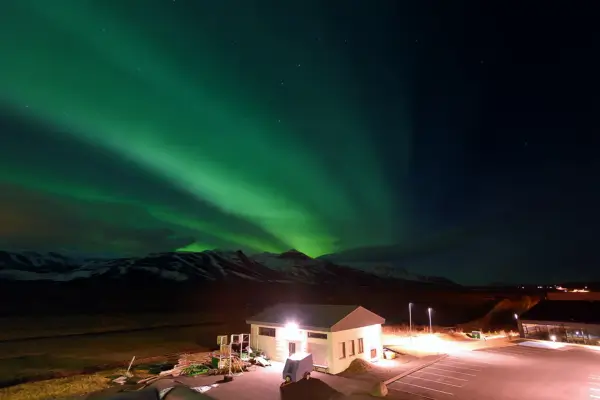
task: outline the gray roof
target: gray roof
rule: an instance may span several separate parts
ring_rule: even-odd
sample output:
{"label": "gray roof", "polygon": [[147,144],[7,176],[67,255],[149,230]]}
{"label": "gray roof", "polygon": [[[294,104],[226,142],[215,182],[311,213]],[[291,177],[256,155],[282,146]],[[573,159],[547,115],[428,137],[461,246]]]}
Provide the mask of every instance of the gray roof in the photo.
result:
{"label": "gray roof", "polygon": [[332,305],[310,304],[281,303],[270,307],[258,314],[248,318],[247,323],[260,323],[276,325],[284,325],[289,322],[293,322],[297,324],[301,327],[324,328],[329,329],[348,315],[361,306],[355,305]]}

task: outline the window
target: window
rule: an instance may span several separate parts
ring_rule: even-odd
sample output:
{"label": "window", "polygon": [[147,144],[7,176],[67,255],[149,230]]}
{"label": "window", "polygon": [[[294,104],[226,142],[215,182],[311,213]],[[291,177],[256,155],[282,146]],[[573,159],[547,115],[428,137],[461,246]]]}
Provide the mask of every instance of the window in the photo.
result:
{"label": "window", "polygon": [[308,331],[310,332],[307,332],[307,336],[308,338],[323,339],[327,339],[327,335],[326,333],[312,332]]}
{"label": "window", "polygon": [[258,334],[262,336],[266,336],[275,337],[276,335],[276,330],[275,328],[265,327],[259,327],[259,332]]}
{"label": "window", "polygon": [[339,354],[340,354],[339,358],[342,359],[346,358],[346,349],[345,342],[340,342],[339,345]]}
{"label": "window", "polygon": [[359,338],[358,341],[358,354],[363,354],[364,352],[364,347],[363,338]]}
{"label": "window", "polygon": [[354,340],[350,340],[349,343],[349,356],[354,356],[356,354],[355,349],[355,342]]}

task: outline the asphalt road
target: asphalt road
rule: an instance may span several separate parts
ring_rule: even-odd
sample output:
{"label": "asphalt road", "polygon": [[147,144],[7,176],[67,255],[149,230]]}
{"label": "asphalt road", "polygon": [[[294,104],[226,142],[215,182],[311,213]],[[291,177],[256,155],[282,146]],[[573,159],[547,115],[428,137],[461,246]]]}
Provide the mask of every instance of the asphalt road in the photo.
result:
{"label": "asphalt road", "polygon": [[550,400],[591,400],[600,399],[600,351],[571,347],[563,347],[558,349],[544,348],[537,342],[527,342],[522,344],[465,352],[458,352],[430,366],[388,385],[391,397],[401,400],[513,400]]}

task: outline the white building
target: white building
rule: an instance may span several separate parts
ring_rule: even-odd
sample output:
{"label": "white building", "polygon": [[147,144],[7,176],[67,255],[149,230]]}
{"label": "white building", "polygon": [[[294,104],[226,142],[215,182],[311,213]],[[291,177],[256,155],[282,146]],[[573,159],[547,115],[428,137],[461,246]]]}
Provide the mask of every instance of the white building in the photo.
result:
{"label": "white building", "polygon": [[284,361],[292,354],[299,352],[312,353],[315,366],[324,369],[333,375],[345,370],[354,359],[361,358],[370,361],[375,361],[382,357],[381,325],[385,322],[384,318],[360,306],[352,305],[317,305],[295,304],[277,304],[250,318],[246,322],[251,325],[250,346],[263,352],[274,361]]}

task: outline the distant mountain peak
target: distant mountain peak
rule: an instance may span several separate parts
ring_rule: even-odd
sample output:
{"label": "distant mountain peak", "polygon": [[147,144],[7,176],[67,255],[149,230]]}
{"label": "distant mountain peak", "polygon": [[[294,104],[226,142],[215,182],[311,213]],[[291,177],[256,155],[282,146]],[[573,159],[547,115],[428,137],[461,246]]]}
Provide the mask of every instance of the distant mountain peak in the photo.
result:
{"label": "distant mountain peak", "polygon": [[230,282],[249,281],[267,283],[337,284],[361,285],[368,284],[378,285],[391,283],[390,278],[399,281],[416,281],[424,283],[449,283],[427,277],[405,274],[391,277],[387,270],[363,268],[365,266],[343,265],[326,260],[314,259],[293,249],[280,254],[262,253],[249,256],[242,251],[167,252],[150,254],[142,257],[98,258],[78,259],[51,252],[45,253],[0,251],[0,280],[23,281],[44,281],[63,282],[89,280],[99,280],[105,282],[125,281],[130,282],[146,282],[150,279],[157,279],[163,281],[194,282]]}
{"label": "distant mountain peak", "polygon": [[284,252],[279,255],[280,258],[285,258],[299,260],[314,260],[311,257],[295,249],[291,249],[285,252]]}

